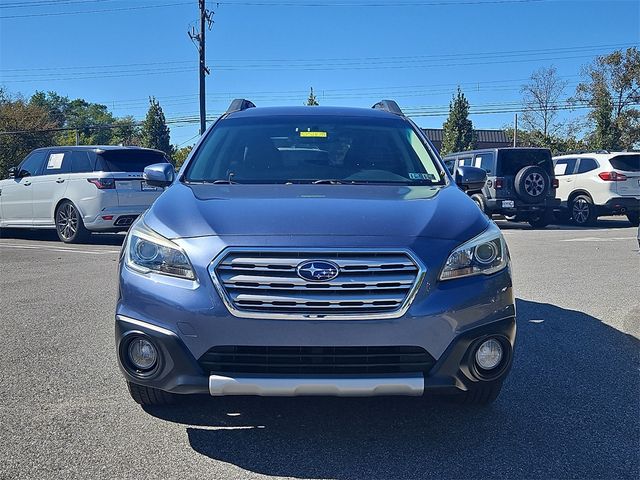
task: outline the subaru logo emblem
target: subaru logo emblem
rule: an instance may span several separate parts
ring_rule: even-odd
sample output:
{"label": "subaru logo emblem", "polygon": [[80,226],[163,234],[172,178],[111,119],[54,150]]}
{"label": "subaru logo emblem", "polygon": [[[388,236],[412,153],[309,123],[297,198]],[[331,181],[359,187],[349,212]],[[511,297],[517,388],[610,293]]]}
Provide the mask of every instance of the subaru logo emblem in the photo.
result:
{"label": "subaru logo emblem", "polygon": [[299,277],[308,281],[315,281],[319,282],[324,281],[329,281],[337,277],[339,273],[339,269],[338,265],[332,262],[321,260],[304,261],[298,265],[296,270]]}

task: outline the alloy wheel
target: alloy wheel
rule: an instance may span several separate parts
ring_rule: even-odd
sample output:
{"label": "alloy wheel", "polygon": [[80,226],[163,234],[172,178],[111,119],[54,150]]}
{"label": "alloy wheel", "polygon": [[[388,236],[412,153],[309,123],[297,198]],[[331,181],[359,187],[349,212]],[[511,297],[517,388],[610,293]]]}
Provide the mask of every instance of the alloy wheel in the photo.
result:
{"label": "alloy wheel", "polygon": [[587,201],[579,197],[573,204],[572,211],[574,221],[579,224],[583,224],[587,222],[590,216],[590,209],[589,205]]}
{"label": "alloy wheel", "polygon": [[58,211],[56,224],[57,224],[58,231],[65,240],[71,240],[75,235],[78,228],[78,212],[72,204],[68,203],[61,207]]}
{"label": "alloy wheel", "polygon": [[545,188],[545,181],[544,177],[540,174],[536,172],[532,172],[525,178],[524,187],[526,192],[533,197],[536,197],[542,194]]}

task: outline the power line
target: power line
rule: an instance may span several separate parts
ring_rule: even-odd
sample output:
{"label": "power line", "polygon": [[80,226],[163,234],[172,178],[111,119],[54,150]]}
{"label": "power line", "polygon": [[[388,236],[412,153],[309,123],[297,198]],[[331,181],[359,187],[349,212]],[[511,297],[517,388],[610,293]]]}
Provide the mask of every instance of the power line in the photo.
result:
{"label": "power line", "polygon": [[402,7],[443,6],[495,5],[510,4],[538,3],[547,2],[552,0],[459,0],[437,1],[399,1],[395,2],[385,1],[374,2],[370,1],[361,2],[353,1],[323,2],[313,2],[301,0],[296,2],[290,1],[275,1],[271,2],[261,1],[229,1],[217,2],[221,5],[232,6],[249,6],[272,7],[276,6],[295,7]]}
{"label": "power line", "polygon": [[[316,58],[315,62],[352,62],[358,59],[362,63],[381,60],[385,62],[396,61],[403,61],[427,59],[441,59],[484,56],[501,56],[544,55],[548,53],[574,53],[591,50],[632,47],[637,43],[617,43],[615,44],[583,45],[537,49],[479,52],[463,52],[428,55],[388,56],[366,57]],[[104,69],[130,67],[142,67],[162,65],[183,65],[191,62],[190,61],[166,61],[118,64],[106,65],[102,64],[96,65],[37,67],[9,69],[0,69],[0,72],[21,72],[67,70],[96,69]],[[229,59],[215,59],[220,62],[239,63],[243,65],[248,62],[271,63],[277,65],[288,62],[309,62],[309,58],[275,59],[263,59],[231,58]]]}
{"label": "power line", "polygon": [[[551,0],[449,0],[447,1],[405,1],[391,2],[387,1],[375,2],[328,2],[282,1],[268,2],[260,1],[216,2],[217,4],[232,7],[307,7],[315,8],[328,7],[332,8],[339,7],[361,8],[408,7],[422,7],[469,6],[498,5],[536,3],[547,2]],[[174,3],[124,7],[96,10],[57,12],[48,12],[1,16],[0,19],[11,19],[69,15],[98,14],[187,5],[191,2],[177,2]],[[75,0],[68,0],[61,2],[53,2],[41,1],[32,5],[21,3],[5,4],[1,6],[8,9],[15,8],[94,3],[100,3],[108,0],[89,0],[82,2]]]}
{"label": "power line", "polygon": [[[506,102],[502,103],[490,103],[477,105],[470,108],[469,115],[497,114],[520,112],[523,110],[523,104],[516,102]],[[108,129],[125,128],[131,126],[140,126],[144,123],[141,120],[125,124],[114,124],[96,125],[77,127],[65,127],[46,129],[40,129],[16,131],[6,131],[0,132],[0,135],[19,134],[29,134],[60,131],[66,131],[75,130],[79,128],[94,129]],[[449,114],[449,107],[444,105],[439,106],[402,107],[406,115],[412,117],[442,116]],[[591,108],[587,101],[571,101],[568,99],[549,104],[553,110],[578,110]],[[166,124],[199,123],[200,119],[198,115],[191,114],[167,119]],[[213,120],[221,114],[214,114],[207,117],[207,120]],[[537,107],[527,108],[532,111],[541,111],[545,109]],[[640,106],[640,103],[633,103],[628,106]]]}
{"label": "power line", "polygon": [[146,5],[123,7],[109,9],[63,12],[55,12],[37,13],[13,15],[8,15],[0,16],[0,20],[37,17],[59,16],[72,15],[93,14],[97,14],[128,11],[152,9],[159,8],[179,6],[190,5],[192,2],[177,2],[173,3],[163,4]]}
{"label": "power line", "polygon": [[0,4],[0,9],[30,8],[34,7],[49,6],[54,6],[76,4],[81,4],[100,3],[113,1],[115,0],[41,0],[43,1],[23,2],[14,2],[4,3]]}
{"label": "power line", "polygon": [[[215,70],[228,72],[249,70],[256,71],[292,70],[305,71],[346,70],[357,70],[416,69],[430,69],[466,66],[506,64],[513,63],[546,62],[589,58],[593,58],[595,54],[586,54],[582,55],[576,55],[553,57],[522,58],[506,60],[491,60],[447,63],[427,62],[403,64],[386,64],[382,63],[376,64],[366,63],[340,64],[332,64],[280,65],[217,65]],[[49,81],[63,81],[84,80],[100,78],[116,78],[155,75],[180,74],[190,71],[190,69],[177,67],[161,69],[145,69],[105,72],[67,73],[44,75],[27,75],[3,76],[3,83],[18,83],[33,82],[45,78]]]}

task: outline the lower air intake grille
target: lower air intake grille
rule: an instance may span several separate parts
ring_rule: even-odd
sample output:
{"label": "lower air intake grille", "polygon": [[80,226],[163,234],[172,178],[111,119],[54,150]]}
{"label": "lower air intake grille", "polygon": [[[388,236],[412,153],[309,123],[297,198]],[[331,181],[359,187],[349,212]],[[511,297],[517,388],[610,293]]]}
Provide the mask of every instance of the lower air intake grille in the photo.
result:
{"label": "lower air intake grille", "polygon": [[428,372],[436,362],[422,347],[412,346],[338,347],[240,346],[216,346],[207,351],[198,361],[205,372],[218,374],[227,373],[272,374],[379,374]]}

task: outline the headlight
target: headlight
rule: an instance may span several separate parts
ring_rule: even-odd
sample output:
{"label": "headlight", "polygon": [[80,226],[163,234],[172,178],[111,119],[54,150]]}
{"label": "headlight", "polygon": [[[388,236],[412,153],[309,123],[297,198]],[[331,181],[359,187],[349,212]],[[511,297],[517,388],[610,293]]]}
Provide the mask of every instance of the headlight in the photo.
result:
{"label": "headlight", "polygon": [[488,275],[499,271],[506,267],[509,259],[507,248],[502,235],[498,227],[492,222],[489,227],[482,233],[464,244],[456,248],[450,255],[440,275],[440,280],[445,280],[481,274]]}
{"label": "headlight", "polygon": [[152,272],[189,279],[195,279],[193,269],[186,255],[179,246],[150,229],[141,219],[135,223],[129,232],[125,248],[125,261],[128,268],[144,273]]}

